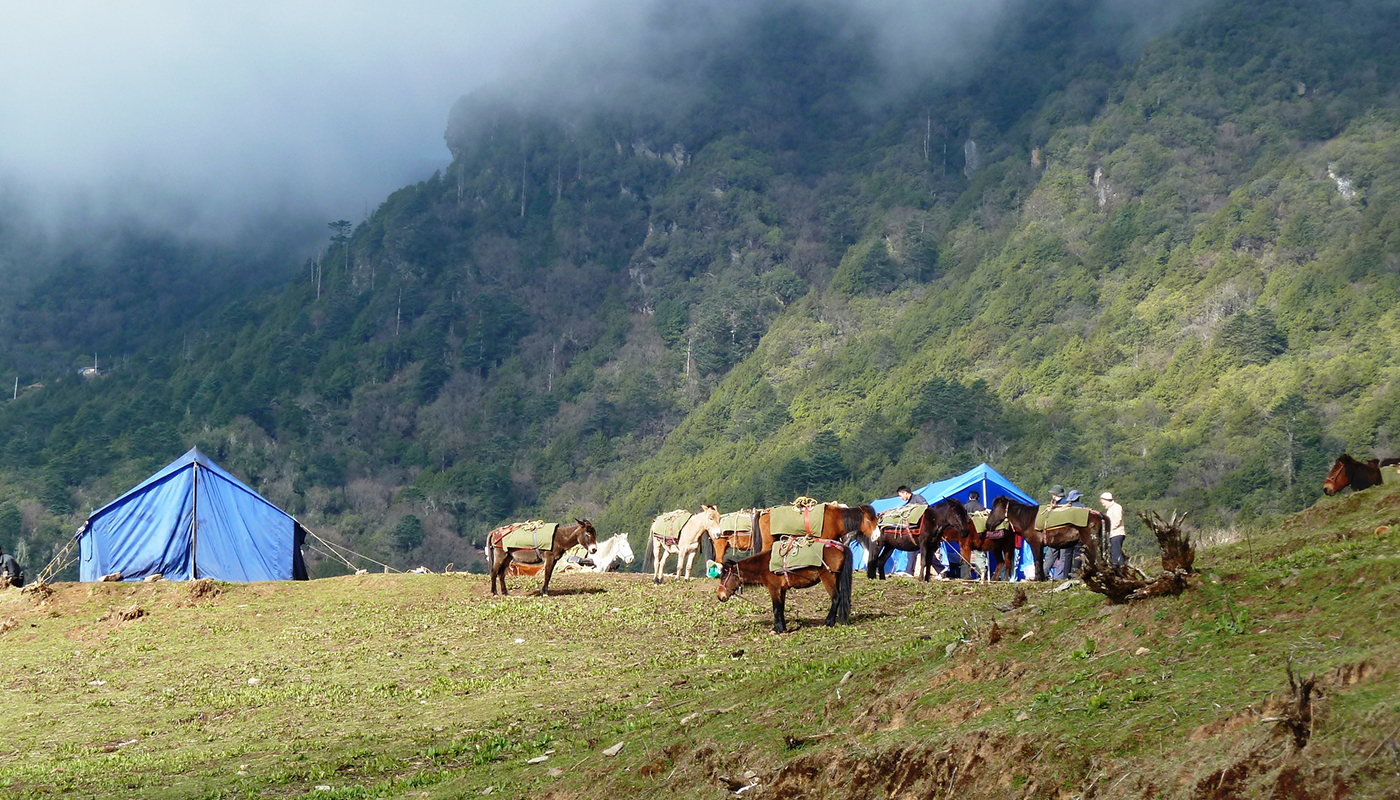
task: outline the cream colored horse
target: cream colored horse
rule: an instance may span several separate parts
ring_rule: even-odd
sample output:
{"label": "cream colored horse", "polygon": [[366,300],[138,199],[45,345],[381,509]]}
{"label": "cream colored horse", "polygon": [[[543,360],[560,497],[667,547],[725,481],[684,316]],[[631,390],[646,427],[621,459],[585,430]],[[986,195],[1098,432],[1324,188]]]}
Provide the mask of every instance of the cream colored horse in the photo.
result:
{"label": "cream colored horse", "polygon": [[665,564],[670,555],[675,554],[678,560],[675,578],[688,578],[700,546],[700,536],[705,535],[715,536],[719,533],[721,516],[716,505],[702,505],[701,512],[692,514],[681,529],[674,543],[668,543],[666,538],[658,532],[658,524],[671,514],[658,516],[653,522],[651,536],[651,552],[654,565],[654,583],[662,584]]}

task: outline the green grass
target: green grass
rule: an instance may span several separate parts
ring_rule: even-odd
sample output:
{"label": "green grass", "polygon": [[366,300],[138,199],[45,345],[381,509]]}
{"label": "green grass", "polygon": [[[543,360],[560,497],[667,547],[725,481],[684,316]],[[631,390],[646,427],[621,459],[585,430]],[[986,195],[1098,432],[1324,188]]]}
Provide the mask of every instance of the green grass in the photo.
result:
{"label": "green grass", "polygon": [[[1026,607],[1004,614],[1015,587],[856,579],[852,626],[826,630],[824,592],[792,592],[788,609],[799,630],[772,637],[766,595],[719,604],[711,580],[654,587],[643,575],[559,575],[554,598],[534,597],[539,581],[512,579],[518,596],[492,599],[482,576],[361,576],[302,583],[223,585],[215,597],[194,600],[186,583],[67,585],[43,603],[13,591],[0,593],[0,619],[15,622],[0,638],[8,722],[0,754],[0,797],[283,797],[455,797],[491,788],[500,797],[733,796],[719,781],[753,771],[767,796],[1051,795],[1210,796],[1210,787],[1262,793],[1289,779],[1311,797],[1342,784],[1356,797],[1385,796],[1399,774],[1396,620],[1400,602],[1400,529],[1375,535],[1377,525],[1400,522],[1400,494],[1375,490],[1325,502],[1274,530],[1199,554],[1200,585],[1182,597],[1113,608],[1085,590],[1032,585]],[[1264,717],[1275,715],[1286,692],[1285,663],[1320,678],[1312,738],[1301,754]],[[128,623],[100,617],[135,604],[147,614]],[[615,759],[600,753],[619,740],[627,744]],[[993,620],[1002,639],[987,642]]]}

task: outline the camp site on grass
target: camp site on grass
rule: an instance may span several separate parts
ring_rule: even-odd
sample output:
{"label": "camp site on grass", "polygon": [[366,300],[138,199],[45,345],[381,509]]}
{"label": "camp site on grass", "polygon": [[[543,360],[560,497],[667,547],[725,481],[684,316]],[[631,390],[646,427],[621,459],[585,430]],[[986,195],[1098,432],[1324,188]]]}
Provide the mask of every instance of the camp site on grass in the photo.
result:
{"label": "camp site on grass", "polygon": [[281,510],[194,448],[120,497],[92,513],[78,533],[80,581],[97,581],[120,574],[119,580],[138,581],[157,574],[166,580],[213,579],[234,582],[307,579],[301,548],[306,532],[296,519]]}
{"label": "camp site on grass", "polygon": [[[976,467],[953,477],[933,481],[914,489],[914,493],[923,496],[931,505],[950,498],[966,504],[970,491],[978,491],[985,505],[990,506],[995,499],[1004,496],[1027,505],[1035,505],[1035,501],[1006,477],[984,462]],[[886,572],[912,572],[914,553],[895,551],[886,560]],[[1015,578],[1020,581],[1034,576],[1033,554],[1029,545],[1022,543]],[[878,514],[900,507],[905,502],[898,497],[875,499],[871,504]],[[858,570],[865,569],[868,556],[858,541],[850,544],[855,557],[854,567]],[[939,548],[944,566],[949,562],[949,545],[945,543]],[[995,569],[994,561],[987,569]]]}

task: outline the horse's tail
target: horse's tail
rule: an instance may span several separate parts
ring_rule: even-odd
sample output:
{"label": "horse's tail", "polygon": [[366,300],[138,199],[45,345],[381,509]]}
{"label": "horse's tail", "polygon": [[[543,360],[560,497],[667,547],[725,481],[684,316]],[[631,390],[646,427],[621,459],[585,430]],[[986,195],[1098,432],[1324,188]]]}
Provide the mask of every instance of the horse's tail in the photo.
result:
{"label": "horse's tail", "polygon": [[858,530],[847,532],[843,542],[849,549],[850,544],[854,542],[859,543],[866,552],[870,552],[872,547],[872,541],[870,537],[862,531]]}
{"label": "horse's tail", "polygon": [[836,594],[834,600],[837,621],[843,624],[849,623],[853,582],[853,563],[854,557],[849,548],[844,548],[842,562],[837,578]]}
{"label": "horse's tail", "polygon": [[642,567],[642,572],[648,572],[653,570],[654,548],[652,540],[653,536],[649,533],[644,540],[643,546],[644,548],[644,559]]}

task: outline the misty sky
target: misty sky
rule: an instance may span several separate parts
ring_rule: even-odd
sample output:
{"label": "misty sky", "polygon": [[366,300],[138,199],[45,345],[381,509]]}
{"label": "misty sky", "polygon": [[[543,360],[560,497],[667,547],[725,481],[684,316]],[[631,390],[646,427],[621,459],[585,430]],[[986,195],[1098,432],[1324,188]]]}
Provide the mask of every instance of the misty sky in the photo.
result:
{"label": "misty sky", "polygon": [[448,160],[441,134],[452,102],[464,92],[500,77],[503,65],[531,46],[557,38],[560,26],[586,13],[594,0],[512,0],[508,3],[259,1],[222,4],[142,0],[70,3],[8,0],[0,5],[0,176],[50,213],[69,213],[75,196],[93,213],[132,213],[177,226],[224,225],[229,218],[292,209],[360,219],[366,202],[373,208],[393,188],[425,177]]}
{"label": "misty sky", "polygon": [[[0,192],[32,202],[49,220],[128,215],[188,232],[230,230],[260,217],[297,213],[359,220],[391,191],[448,163],[442,132],[453,100],[487,83],[507,82],[519,90],[572,62],[590,62],[595,70],[636,69],[632,54],[654,49],[658,38],[724,36],[727,28],[743,24],[753,5],[749,0],[691,0],[689,20],[710,20],[698,30],[657,32],[652,11],[667,0],[515,0],[500,2],[426,0],[392,3],[247,0],[228,4],[127,0],[57,3],[48,0],[6,0],[0,4]],[[944,70],[975,52],[1016,0],[789,0],[796,3],[842,7],[874,32],[892,69]],[[1102,0],[1109,6],[1171,10],[1191,0]]]}

